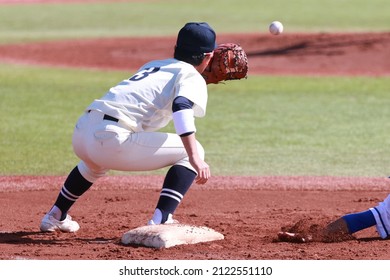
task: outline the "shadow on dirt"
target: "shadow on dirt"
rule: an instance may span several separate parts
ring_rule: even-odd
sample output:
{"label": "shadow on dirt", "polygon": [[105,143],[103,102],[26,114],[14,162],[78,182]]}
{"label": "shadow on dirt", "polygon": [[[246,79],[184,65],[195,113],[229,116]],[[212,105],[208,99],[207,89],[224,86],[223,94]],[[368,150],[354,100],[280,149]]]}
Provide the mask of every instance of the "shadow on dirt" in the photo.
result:
{"label": "shadow on dirt", "polygon": [[300,42],[294,42],[294,44],[283,46],[276,48],[259,51],[246,52],[248,57],[259,56],[274,56],[297,55],[341,55],[345,52],[345,48],[353,46],[363,49],[371,48],[373,45],[383,43],[384,39],[377,38],[363,39],[351,39],[339,38],[331,39],[334,41],[322,40],[320,36],[320,40],[314,40],[306,39]]}
{"label": "shadow on dirt", "polygon": [[16,232],[0,232],[0,244],[74,244],[75,242],[96,244],[100,244],[115,243],[120,244],[118,238],[95,238],[91,239],[87,238],[79,238],[72,235],[68,236],[68,238],[57,238],[58,236],[54,233],[43,233],[39,231],[35,232],[29,231],[20,231]]}

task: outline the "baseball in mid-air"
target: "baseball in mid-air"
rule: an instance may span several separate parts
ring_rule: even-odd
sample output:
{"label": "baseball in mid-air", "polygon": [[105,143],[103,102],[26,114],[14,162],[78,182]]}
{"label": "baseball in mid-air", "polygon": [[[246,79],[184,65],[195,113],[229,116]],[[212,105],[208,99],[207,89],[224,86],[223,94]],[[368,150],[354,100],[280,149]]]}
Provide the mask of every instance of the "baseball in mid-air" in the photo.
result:
{"label": "baseball in mid-air", "polygon": [[281,22],[277,21],[274,21],[270,24],[269,29],[270,33],[274,35],[278,35],[282,33],[283,31],[283,24]]}

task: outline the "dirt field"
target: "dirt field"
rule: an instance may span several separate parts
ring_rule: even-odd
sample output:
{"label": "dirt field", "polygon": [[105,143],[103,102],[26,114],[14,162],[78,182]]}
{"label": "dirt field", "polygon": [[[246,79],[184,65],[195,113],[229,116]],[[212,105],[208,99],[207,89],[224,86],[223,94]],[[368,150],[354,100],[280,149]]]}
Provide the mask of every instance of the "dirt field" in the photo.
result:
{"label": "dirt field", "polygon": [[[217,42],[235,42],[241,44],[247,53],[249,61],[249,75],[272,75],[276,74],[297,75],[349,75],[386,76],[390,75],[390,32],[386,33],[328,34],[285,34],[278,36],[267,34],[227,34],[217,35]],[[160,38],[107,38],[52,42],[28,44],[0,45],[0,57],[1,61],[17,63],[29,63],[53,66],[90,68],[112,70],[128,70],[129,74],[149,60],[172,57],[175,37],[162,37]]]}
{"label": "dirt field", "polygon": [[[120,244],[119,239],[126,231],[145,224],[150,217],[158,197],[162,178],[157,176],[145,177],[136,176],[108,177],[99,182],[72,207],[71,215],[81,224],[81,230],[72,234],[55,233],[45,234],[39,232],[40,219],[53,203],[65,177],[19,177],[1,176],[0,181],[0,201],[2,208],[0,215],[0,259],[69,259],[73,260],[88,259],[96,260],[177,259],[217,260],[224,259],[271,259],[282,260],[301,259],[305,260],[318,259],[390,259],[389,251],[390,243],[379,239],[374,228],[359,232],[354,240],[330,243],[290,244],[275,241],[276,234],[282,227],[292,225],[299,221],[310,226],[323,224],[345,213],[363,210],[373,206],[386,197],[390,190],[389,179],[383,178],[284,177],[213,177],[205,187],[193,186],[178,209],[175,218],[184,223],[207,226],[224,234],[225,240],[203,244],[180,246],[168,249],[154,249],[136,246],[125,246]],[[285,34],[276,37],[268,34],[226,34],[218,37],[219,42],[238,42],[248,52],[250,70],[249,75],[297,74],[302,75],[347,75],[390,76],[390,33],[354,34]],[[55,67],[77,67],[116,70],[133,70],[148,60],[171,56],[175,38],[117,38],[6,45],[0,45],[0,62],[49,65]]]}
{"label": "dirt field", "polygon": [[320,225],[341,214],[351,211],[363,210],[374,205],[385,197],[389,192],[388,179],[376,178],[288,177],[213,177],[206,187],[193,186],[180,206],[175,217],[183,223],[206,226],[215,229],[225,236],[224,240],[201,244],[180,246],[167,249],[155,249],[136,246],[124,246],[119,242],[122,234],[133,228],[144,225],[151,215],[159,194],[161,177],[124,176],[104,178],[79,200],[71,212],[72,216],[80,222],[81,228],[77,233],[66,234],[62,233],[44,234],[38,231],[40,220],[57,196],[58,190],[64,179],[60,177],[0,177],[0,200],[2,207],[0,215],[0,259],[90,259],[95,260],[142,259],[149,260],[184,259],[209,260],[229,259],[233,260],[248,259],[304,259],[389,259],[388,250],[390,243],[379,239],[374,228],[360,232],[355,240],[331,243],[292,244],[276,242],[276,235],[282,226],[288,226],[300,221],[306,223],[308,227],[314,225]]}

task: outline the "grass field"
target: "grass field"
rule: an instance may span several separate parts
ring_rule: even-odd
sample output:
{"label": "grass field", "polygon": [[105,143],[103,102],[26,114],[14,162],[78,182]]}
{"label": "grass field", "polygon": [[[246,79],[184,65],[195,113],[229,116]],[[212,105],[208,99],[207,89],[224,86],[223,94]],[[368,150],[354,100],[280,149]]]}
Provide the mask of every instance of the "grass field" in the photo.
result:
{"label": "grass field", "polygon": [[[328,78],[252,76],[242,83],[231,83],[221,86],[210,86],[210,98],[207,117],[197,122],[199,138],[207,150],[207,159],[215,175],[327,175],[350,176],[386,176],[390,159],[388,130],[390,115],[388,93],[390,82],[388,78],[338,77]],[[302,1],[200,1],[155,1],[149,3],[10,5],[0,7],[0,43],[71,38],[176,34],[178,26],[190,20],[202,20],[210,22],[218,32],[267,32],[268,23],[276,18],[285,24],[286,32],[388,31],[390,7],[385,0],[363,1]],[[0,114],[2,135],[0,139],[0,174],[44,174],[65,175],[77,162],[71,148],[71,136],[74,124],[84,108],[94,99],[103,95],[108,88],[129,75],[129,73],[96,71],[55,69],[40,67],[0,64]]]}
{"label": "grass field", "polygon": [[286,0],[267,1],[263,0],[248,0],[240,1],[224,0],[208,1],[204,0],[190,1],[165,1],[110,3],[64,4],[41,4],[3,5],[0,10],[0,43],[31,40],[47,40],[67,38],[103,37],[114,36],[139,36],[176,34],[178,26],[182,26],[186,21],[207,21],[215,28],[218,33],[235,32],[267,32],[268,24],[274,20],[279,20],[284,23],[286,32],[326,32],[349,31],[384,31],[389,29],[390,15],[390,6],[386,0],[374,0],[370,1],[358,0],[330,0],[326,1],[314,0],[309,1],[303,0],[290,1]]}
{"label": "grass field", "polygon": [[[213,174],[278,175],[325,175],[380,176],[385,173],[390,154],[388,147],[390,143],[388,136],[390,112],[387,91],[390,85],[389,78],[321,78],[299,77],[251,77],[240,83],[232,82],[226,85],[210,86],[210,97],[207,117],[197,121],[199,139],[206,148],[208,161],[213,167]],[[0,110],[2,138],[0,148],[0,166],[2,174],[64,174],[77,162],[71,147],[71,136],[74,124],[83,110],[93,99],[102,96],[111,85],[127,77],[128,73],[78,70],[70,70],[2,65],[0,71],[2,78],[2,99]]]}

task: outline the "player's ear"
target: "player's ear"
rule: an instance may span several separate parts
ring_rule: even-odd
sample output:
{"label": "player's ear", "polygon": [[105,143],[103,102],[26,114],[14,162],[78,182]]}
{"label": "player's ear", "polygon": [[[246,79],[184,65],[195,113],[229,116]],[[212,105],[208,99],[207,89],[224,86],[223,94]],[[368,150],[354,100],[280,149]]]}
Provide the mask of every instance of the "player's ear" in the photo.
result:
{"label": "player's ear", "polygon": [[204,57],[200,65],[199,65],[195,67],[198,71],[199,73],[203,73],[203,72],[211,63],[214,52],[210,52],[208,53],[204,53]]}
{"label": "player's ear", "polygon": [[214,55],[214,51],[211,52],[205,53],[204,54],[204,58],[203,62],[206,61],[207,61],[207,64],[209,64],[212,59]]}
{"label": "player's ear", "polygon": [[214,51],[210,52],[204,54],[206,58],[207,56],[211,58],[212,58],[214,54]]}

